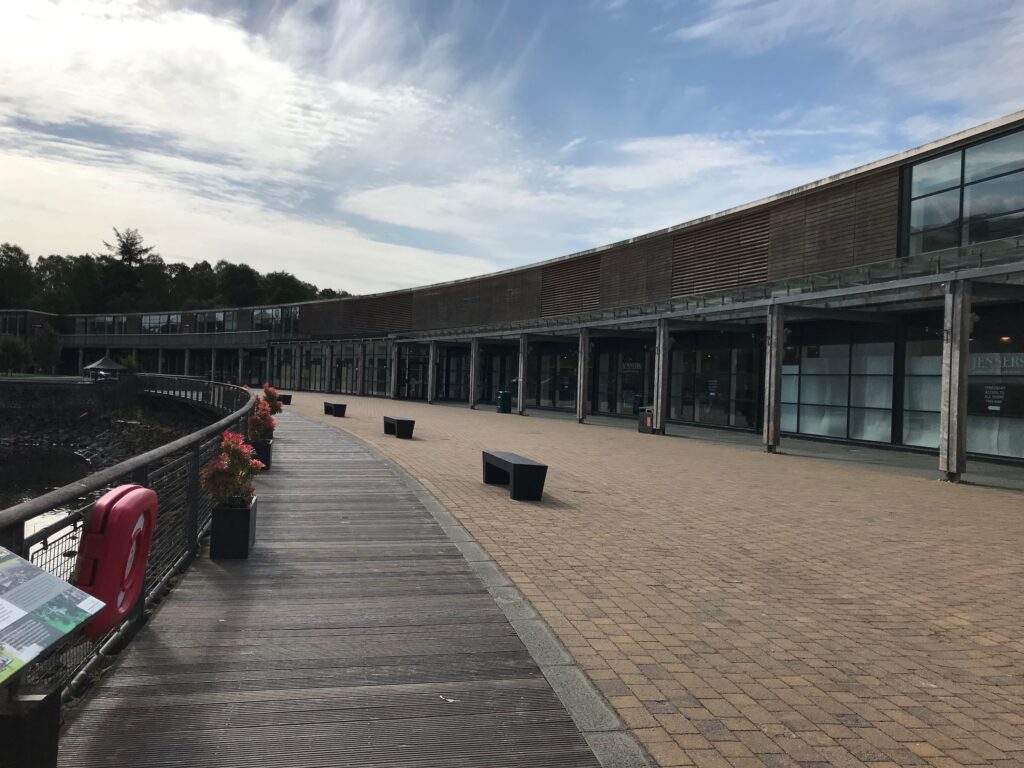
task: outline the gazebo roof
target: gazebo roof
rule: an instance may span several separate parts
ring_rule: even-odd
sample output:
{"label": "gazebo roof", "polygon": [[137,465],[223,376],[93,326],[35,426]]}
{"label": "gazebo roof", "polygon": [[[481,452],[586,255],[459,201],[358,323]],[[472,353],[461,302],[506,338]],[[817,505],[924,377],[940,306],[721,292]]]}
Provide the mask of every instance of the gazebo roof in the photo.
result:
{"label": "gazebo roof", "polygon": [[118,363],[106,356],[104,356],[99,360],[84,367],[85,370],[94,371],[105,371],[114,372],[127,370],[126,367]]}

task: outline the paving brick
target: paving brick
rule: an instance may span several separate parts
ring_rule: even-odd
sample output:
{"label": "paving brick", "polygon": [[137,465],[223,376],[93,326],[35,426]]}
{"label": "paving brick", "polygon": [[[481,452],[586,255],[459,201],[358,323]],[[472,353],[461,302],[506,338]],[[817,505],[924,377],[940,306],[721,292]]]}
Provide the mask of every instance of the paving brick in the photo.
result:
{"label": "paving brick", "polygon": [[[950,485],[866,464],[768,454],[715,440],[662,438],[565,419],[496,414],[492,411],[345,396],[350,408],[344,421],[321,416],[323,396],[297,394],[292,409],[355,433],[401,465],[442,502],[525,595],[644,744],[668,744],[660,764],[797,766],[825,762],[846,768],[924,760],[938,768],[961,764],[1012,766],[1024,756],[1024,649],[1019,630],[1024,601],[1019,579],[1024,527],[1020,494],[972,485]],[[481,448],[513,450],[551,465],[543,502],[512,502],[504,488],[481,483]],[[417,438],[407,442],[382,435],[381,415],[415,417]]]}

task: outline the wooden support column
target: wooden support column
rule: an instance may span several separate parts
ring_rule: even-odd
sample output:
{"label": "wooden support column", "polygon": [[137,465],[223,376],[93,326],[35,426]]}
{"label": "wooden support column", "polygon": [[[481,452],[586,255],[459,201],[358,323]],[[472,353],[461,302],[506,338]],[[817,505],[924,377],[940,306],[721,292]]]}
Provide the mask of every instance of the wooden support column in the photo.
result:
{"label": "wooden support column", "polygon": [[478,397],[478,385],[480,361],[480,346],[479,339],[473,338],[470,343],[470,363],[468,389],[469,389],[468,400],[470,408],[475,408]]}
{"label": "wooden support column", "polygon": [[400,362],[400,349],[398,343],[392,343],[390,360],[389,398],[394,399],[399,399],[399,390],[400,378],[399,374]]}
{"label": "wooden support column", "polygon": [[185,347],[184,354],[184,376],[190,376],[190,349]]}
{"label": "wooden support column", "polygon": [[428,404],[433,403],[436,398],[437,382],[438,352],[438,341],[429,341],[428,366],[427,397]]}
{"label": "wooden support column", "polygon": [[971,300],[970,283],[965,280],[952,280],[946,286],[944,309],[943,344],[940,414],[939,468],[949,482],[958,482],[966,468],[967,377],[969,362],[969,340],[971,328]]}
{"label": "wooden support column", "polygon": [[211,350],[211,363],[210,380],[215,382],[216,378],[216,367],[217,351],[215,348]]}
{"label": "wooden support column", "polygon": [[157,360],[157,374],[164,374],[164,356],[162,348],[158,348],[157,351],[158,355]]}
{"label": "wooden support column", "polygon": [[84,375],[84,354],[85,352],[84,348],[79,348],[78,353],[78,375],[80,376]]}
{"label": "wooden support column", "polygon": [[590,356],[590,330],[582,327],[579,332],[579,337],[577,379],[577,392],[576,403],[578,423],[585,423],[589,408]]}
{"label": "wooden support column", "polygon": [[784,309],[782,305],[772,304],[768,308],[765,359],[766,363],[765,382],[763,440],[766,452],[773,453],[777,452],[780,442],[782,368],[785,344]]}
{"label": "wooden support column", "polygon": [[237,381],[240,386],[244,382],[243,378],[244,368],[244,350],[239,348],[237,358]]}
{"label": "wooden support column", "polygon": [[654,381],[653,427],[655,434],[665,434],[667,415],[671,337],[667,319],[662,319],[657,322],[655,342]]}
{"label": "wooden support column", "polygon": [[517,412],[522,416],[525,412],[526,386],[528,347],[528,336],[525,334],[521,334],[519,341],[518,373],[517,388]]}
{"label": "wooden support column", "polygon": [[365,343],[358,343],[357,384],[356,389],[359,396],[365,395],[366,363],[366,347]]}

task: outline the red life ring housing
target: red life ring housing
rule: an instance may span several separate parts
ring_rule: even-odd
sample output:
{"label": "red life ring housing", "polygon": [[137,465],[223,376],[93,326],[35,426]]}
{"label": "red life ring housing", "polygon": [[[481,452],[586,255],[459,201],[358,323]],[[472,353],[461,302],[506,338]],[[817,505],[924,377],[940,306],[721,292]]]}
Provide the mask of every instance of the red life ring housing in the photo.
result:
{"label": "red life ring housing", "polygon": [[82,534],[73,584],[87,593],[103,601],[106,606],[85,626],[84,633],[90,639],[101,637],[123,620],[142,595],[146,569],[157,513],[157,494],[152,490],[136,485],[124,485],[111,490],[96,502],[90,511]]}

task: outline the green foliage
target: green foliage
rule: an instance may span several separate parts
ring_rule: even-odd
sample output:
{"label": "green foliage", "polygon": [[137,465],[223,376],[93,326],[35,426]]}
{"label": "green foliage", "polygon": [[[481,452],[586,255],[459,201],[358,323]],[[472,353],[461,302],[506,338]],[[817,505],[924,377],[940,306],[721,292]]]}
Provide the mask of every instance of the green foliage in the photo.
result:
{"label": "green foliage", "polygon": [[33,365],[45,373],[52,373],[60,359],[60,341],[59,336],[55,330],[47,324],[42,324],[37,328],[33,328],[27,340],[27,347]]}
{"label": "green foliage", "polygon": [[124,366],[128,374],[134,374],[138,373],[139,368],[137,360],[134,356],[129,354],[120,358],[117,362],[121,365]]}
{"label": "green foliage", "polygon": [[0,336],[0,374],[21,373],[30,361],[30,354],[24,343],[18,338],[11,336]]}
{"label": "green foliage", "polygon": [[146,246],[138,230],[130,228],[121,231],[115,228],[115,243],[104,242],[108,253],[98,254],[40,256],[33,265],[28,254],[15,244],[0,244],[0,308],[30,309],[61,314],[190,310],[224,307],[287,303],[348,296],[348,292],[317,288],[284,271],[274,271],[264,275],[248,265],[226,262],[166,263],[150,246]]}
{"label": "green foliage", "polygon": [[143,242],[143,237],[137,229],[127,228],[123,233],[113,228],[116,238],[116,246],[104,241],[104,245],[110,253],[120,259],[124,263],[130,266],[139,266],[151,258],[160,258],[157,254],[153,253],[155,247],[144,247]]}

